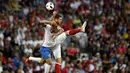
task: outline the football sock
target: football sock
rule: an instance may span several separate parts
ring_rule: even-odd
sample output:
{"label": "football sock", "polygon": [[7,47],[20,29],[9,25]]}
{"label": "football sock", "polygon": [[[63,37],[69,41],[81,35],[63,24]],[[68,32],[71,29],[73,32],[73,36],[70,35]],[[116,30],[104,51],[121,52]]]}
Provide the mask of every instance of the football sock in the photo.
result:
{"label": "football sock", "polygon": [[76,28],[78,29],[73,29],[68,31],[69,36],[70,35],[73,35],[77,33],[82,31],[82,29],[80,28]]}
{"label": "football sock", "polygon": [[58,63],[56,63],[55,67],[56,73],[61,73],[61,65]]}
{"label": "football sock", "polygon": [[35,61],[40,63],[42,59],[42,58],[33,57],[29,57],[29,60]]}
{"label": "football sock", "polygon": [[50,65],[46,63],[44,65],[45,69],[44,67],[44,73],[49,73],[51,65]]}

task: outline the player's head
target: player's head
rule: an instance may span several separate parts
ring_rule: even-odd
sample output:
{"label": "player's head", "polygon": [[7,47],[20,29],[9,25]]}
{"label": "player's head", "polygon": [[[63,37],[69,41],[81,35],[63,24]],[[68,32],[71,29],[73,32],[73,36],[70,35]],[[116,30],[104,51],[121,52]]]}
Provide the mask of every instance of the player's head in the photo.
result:
{"label": "player's head", "polygon": [[55,17],[55,21],[59,24],[63,23],[62,22],[63,17],[59,14],[58,13]]}

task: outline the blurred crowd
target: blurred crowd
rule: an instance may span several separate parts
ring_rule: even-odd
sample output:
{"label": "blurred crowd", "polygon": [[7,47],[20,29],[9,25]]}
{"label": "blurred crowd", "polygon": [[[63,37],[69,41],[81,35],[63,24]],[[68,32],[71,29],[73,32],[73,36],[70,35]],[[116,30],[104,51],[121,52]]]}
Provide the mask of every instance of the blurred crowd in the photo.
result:
{"label": "blurred crowd", "polygon": [[[45,65],[30,61],[29,63],[24,63],[25,60],[28,55],[34,56],[36,57],[40,57],[39,49],[43,40],[44,32],[43,26],[39,24],[39,21],[44,19],[48,19],[52,15],[51,11],[46,10],[45,5],[48,1],[53,1],[56,10],[63,15],[63,22],[62,27],[66,30],[67,30],[80,27],[84,21],[88,21],[88,24],[86,28],[86,33],[82,32],[72,36],[69,36],[62,45],[62,53],[63,61],[61,65],[62,69],[61,68],[62,73],[130,73],[130,0],[0,0],[0,73],[43,73],[44,69],[44,66]],[[52,73],[56,72],[55,71],[52,67],[51,72]]]}

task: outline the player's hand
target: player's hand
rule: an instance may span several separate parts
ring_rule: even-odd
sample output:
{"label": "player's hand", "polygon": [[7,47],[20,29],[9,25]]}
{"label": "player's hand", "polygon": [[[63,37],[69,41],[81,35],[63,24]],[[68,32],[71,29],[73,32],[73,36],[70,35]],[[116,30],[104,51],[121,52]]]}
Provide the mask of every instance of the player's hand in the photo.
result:
{"label": "player's hand", "polygon": [[53,11],[53,15],[55,16],[58,12],[59,11]]}

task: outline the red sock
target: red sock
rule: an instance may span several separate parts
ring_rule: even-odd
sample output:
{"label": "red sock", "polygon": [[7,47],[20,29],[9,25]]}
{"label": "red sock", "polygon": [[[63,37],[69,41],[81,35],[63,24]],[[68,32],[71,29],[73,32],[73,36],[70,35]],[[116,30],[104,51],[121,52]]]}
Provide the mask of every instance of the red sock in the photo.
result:
{"label": "red sock", "polygon": [[56,62],[55,69],[56,73],[61,73],[61,68],[60,64],[57,64]]}
{"label": "red sock", "polygon": [[73,35],[77,33],[82,31],[81,28],[77,28],[79,29],[75,29],[69,30],[69,35]]}

